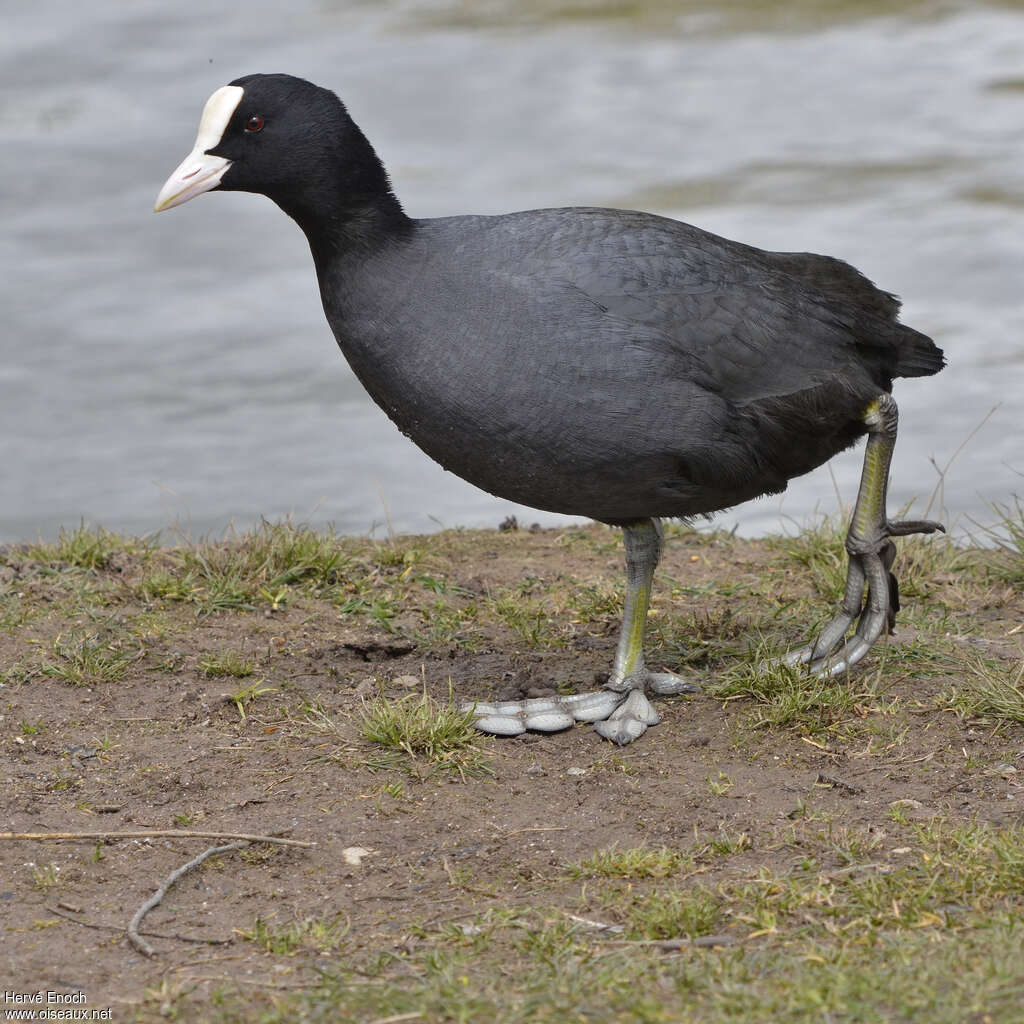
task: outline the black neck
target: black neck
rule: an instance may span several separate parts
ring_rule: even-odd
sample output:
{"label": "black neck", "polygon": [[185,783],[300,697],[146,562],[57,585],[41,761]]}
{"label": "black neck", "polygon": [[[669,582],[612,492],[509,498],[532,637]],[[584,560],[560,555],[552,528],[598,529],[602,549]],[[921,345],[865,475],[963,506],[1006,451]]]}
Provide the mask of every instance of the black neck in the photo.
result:
{"label": "black neck", "polygon": [[316,168],[316,172],[303,178],[301,187],[293,187],[270,196],[284,211],[295,220],[306,235],[318,266],[346,253],[364,253],[394,239],[406,236],[412,228],[412,221],[407,217],[393,192],[385,169],[368,141],[358,127],[346,117],[347,123],[335,150],[307,163],[309,170]]}
{"label": "black neck", "polygon": [[278,202],[282,209],[296,221],[306,236],[318,267],[346,254],[358,255],[367,253],[392,240],[406,236],[412,228],[412,222],[404,213],[397,199],[389,193],[385,195],[349,195],[325,206],[319,198],[316,203]]}

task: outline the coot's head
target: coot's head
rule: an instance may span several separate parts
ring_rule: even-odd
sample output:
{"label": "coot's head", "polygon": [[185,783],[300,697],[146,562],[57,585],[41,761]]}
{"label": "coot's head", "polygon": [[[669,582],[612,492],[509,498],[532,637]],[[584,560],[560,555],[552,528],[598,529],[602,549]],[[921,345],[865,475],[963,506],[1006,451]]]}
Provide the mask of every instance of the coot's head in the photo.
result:
{"label": "coot's head", "polygon": [[359,206],[390,195],[390,186],[380,161],[336,94],[302,79],[282,74],[244,76],[216,90],[205,104],[194,148],[169,178],[157,197],[155,212],[169,209],[212,189],[244,191],[265,194],[301,223],[320,219],[340,206]]}

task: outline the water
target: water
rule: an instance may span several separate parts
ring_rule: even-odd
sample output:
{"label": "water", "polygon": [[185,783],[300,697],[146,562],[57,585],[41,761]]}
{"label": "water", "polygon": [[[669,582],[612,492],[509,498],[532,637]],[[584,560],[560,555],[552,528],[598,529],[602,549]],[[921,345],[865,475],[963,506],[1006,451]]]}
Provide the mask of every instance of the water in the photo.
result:
{"label": "water", "polygon": [[[156,218],[150,213],[157,189],[191,146],[202,105],[212,89],[246,72],[288,70],[338,90],[384,159],[407,210],[417,217],[562,205],[640,206],[767,248],[818,251],[844,257],[905,300],[905,320],[935,337],[951,363],[940,377],[897,383],[902,431],[893,471],[892,506],[932,494],[941,467],[997,405],[945,476],[946,515],[964,525],[993,519],[988,504],[1024,490],[1024,304],[1024,11],[1012,4],[693,2],[372,2],[255,0],[213,11],[205,1],[45,0],[6,9],[0,45],[0,307],[3,311],[0,425],[0,540],[35,538],[83,520],[141,534],[176,524],[196,535],[285,515],[361,534],[389,522],[400,532],[496,523],[511,512],[525,522],[560,520],[487,496],[428,462],[372,405],[339,356],[321,312],[308,249],[294,225],[263,198],[234,194],[207,195]],[[853,497],[860,464],[859,450],[792,484],[786,495],[751,503],[722,518],[748,534],[769,532]]]}

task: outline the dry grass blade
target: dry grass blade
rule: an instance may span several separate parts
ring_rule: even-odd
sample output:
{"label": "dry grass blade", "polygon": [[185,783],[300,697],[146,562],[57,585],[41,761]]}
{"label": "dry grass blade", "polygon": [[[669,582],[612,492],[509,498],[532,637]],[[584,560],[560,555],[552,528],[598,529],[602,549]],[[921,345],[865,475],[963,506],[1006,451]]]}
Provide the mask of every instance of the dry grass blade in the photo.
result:
{"label": "dry grass blade", "polygon": [[967,713],[1024,723],[1024,658],[1017,669],[1004,663],[995,664],[977,658],[971,671],[963,676],[964,689],[953,698],[953,703]]}
{"label": "dry grass blade", "polygon": [[990,533],[990,537],[994,540],[1000,556],[995,563],[995,575],[1018,590],[1024,590],[1024,506],[1020,498],[1014,497],[1013,506],[994,504],[993,508],[999,519],[999,526]]}

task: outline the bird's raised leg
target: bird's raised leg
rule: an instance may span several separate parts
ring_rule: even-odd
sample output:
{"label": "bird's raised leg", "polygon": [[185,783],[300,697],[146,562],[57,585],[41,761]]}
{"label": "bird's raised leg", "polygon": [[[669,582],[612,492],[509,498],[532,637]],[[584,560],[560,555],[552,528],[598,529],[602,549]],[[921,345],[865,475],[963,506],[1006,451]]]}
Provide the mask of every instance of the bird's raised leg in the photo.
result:
{"label": "bird's raised leg", "polygon": [[621,745],[631,742],[661,720],[645,695],[672,695],[697,692],[699,687],[675,674],[650,672],[644,664],[643,645],[653,575],[661,555],[662,531],[658,519],[645,519],[624,525],[627,581],[622,628],[612,671],[603,690],[586,694],[495,703],[481,702],[464,706],[475,713],[475,725],[483,731],[499,735],[517,735],[527,730],[556,731],[567,728],[575,721],[595,722],[600,735]]}
{"label": "bird's raised leg", "polygon": [[[886,498],[890,464],[897,434],[898,412],[896,404],[890,395],[883,394],[868,406],[863,418],[869,430],[859,491],[845,545],[849,556],[847,583],[840,613],[824,628],[815,642],[785,655],[782,661],[791,665],[805,665],[810,672],[826,677],[842,674],[862,660],[883,631],[892,631],[899,605],[897,579],[890,570],[897,552],[892,537],[917,533],[945,532],[942,524],[934,521],[889,521],[886,514]],[[856,620],[854,636],[845,636]]]}

